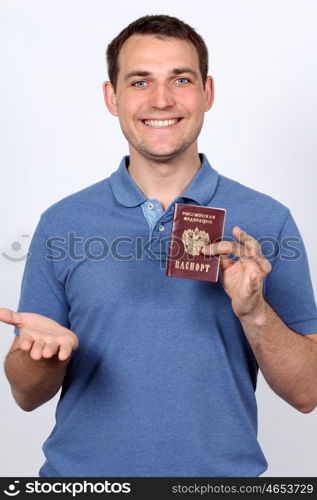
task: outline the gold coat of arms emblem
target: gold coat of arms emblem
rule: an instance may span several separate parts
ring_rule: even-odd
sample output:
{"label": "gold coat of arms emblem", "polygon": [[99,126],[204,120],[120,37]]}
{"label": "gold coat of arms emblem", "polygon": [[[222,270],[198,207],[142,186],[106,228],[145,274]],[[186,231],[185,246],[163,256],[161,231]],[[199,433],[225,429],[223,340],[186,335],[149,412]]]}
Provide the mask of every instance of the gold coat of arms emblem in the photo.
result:
{"label": "gold coat of arms emblem", "polygon": [[205,231],[201,230],[197,227],[194,229],[188,229],[183,231],[182,237],[182,241],[184,244],[186,253],[191,254],[189,255],[195,256],[199,255],[202,248],[206,245],[210,243],[209,234]]}

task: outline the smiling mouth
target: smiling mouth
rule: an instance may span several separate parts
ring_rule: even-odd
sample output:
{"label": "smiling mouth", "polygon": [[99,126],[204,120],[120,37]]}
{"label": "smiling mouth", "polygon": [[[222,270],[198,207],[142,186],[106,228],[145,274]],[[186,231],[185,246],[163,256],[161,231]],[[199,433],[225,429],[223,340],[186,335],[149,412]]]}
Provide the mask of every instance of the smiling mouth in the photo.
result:
{"label": "smiling mouth", "polygon": [[178,119],[160,120],[142,120],[144,124],[153,128],[166,128],[176,124],[182,119],[180,118],[176,118]]}

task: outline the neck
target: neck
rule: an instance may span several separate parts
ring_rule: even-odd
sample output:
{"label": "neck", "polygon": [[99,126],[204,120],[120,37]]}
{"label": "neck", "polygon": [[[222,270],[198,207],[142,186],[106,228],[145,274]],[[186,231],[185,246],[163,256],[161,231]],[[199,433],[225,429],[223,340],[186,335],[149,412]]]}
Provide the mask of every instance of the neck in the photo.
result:
{"label": "neck", "polygon": [[186,151],[181,155],[171,160],[165,161],[156,161],[143,157],[130,146],[130,162],[128,170],[131,177],[143,193],[149,199],[157,199],[160,203],[164,212],[174,199],[182,195],[199,169],[201,164],[197,148],[197,144],[194,151]]}

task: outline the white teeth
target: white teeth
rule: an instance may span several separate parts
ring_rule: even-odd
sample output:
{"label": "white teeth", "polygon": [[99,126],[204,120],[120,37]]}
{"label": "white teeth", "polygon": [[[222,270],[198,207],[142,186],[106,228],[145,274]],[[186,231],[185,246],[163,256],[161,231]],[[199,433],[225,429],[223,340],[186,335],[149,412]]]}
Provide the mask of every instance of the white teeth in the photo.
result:
{"label": "white teeth", "polygon": [[175,124],[180,120],[178,119],[174,119],[170,120],[145,120],[144,122],[145,124],[154,128],[161,128],[170,126]]}

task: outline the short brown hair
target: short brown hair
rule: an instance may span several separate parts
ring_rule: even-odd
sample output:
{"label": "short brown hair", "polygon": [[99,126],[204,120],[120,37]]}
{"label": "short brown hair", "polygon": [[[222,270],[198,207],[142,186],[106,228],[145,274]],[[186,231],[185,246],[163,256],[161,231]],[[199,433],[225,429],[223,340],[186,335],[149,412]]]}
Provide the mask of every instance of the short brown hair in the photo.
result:
{"label": "short brown hair", "polygon": [[120,51],[125,41],[134,34],[149,35],[156,35],[160,37],[172,37],[190,41],[195,47],[197,51],[199,59],[199,66],[204,86],[206,81],[208,72],[208,51],[205,43],[201,36],[190,26],[177,18],[166,15],[148,15],[139,18],[122,30],[117,37],[113,39],[107,48],[106,55],[108,67],[109,78],[112,85],[116,91],[117,80],[119,71],[118,60]]}

